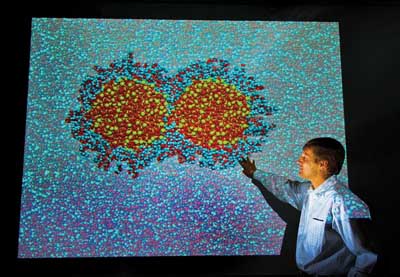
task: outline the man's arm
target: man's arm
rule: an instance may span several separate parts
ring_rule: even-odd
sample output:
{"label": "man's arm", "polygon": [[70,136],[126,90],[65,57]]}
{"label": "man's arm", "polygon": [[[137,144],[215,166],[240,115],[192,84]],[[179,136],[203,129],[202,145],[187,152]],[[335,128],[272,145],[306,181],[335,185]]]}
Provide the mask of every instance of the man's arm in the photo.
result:
{"label": "man's arm", "polygon": [[309,186],[308,182],[303,183],[296,181],[289,180],[288,178],[270,173],[264,172],[256,168],[255,161],[252,161],[248,158],[241,161],[240,163],[243,168],[243,172],[246,176],[255,180],[259,182],[269,191],[276,197],[280,200],[288,203],[300,211],[302,206],[304,196]]}
{"label": "man's arm", "polygon": [[336,210],[336,215],[334,215],[332,227],[339,233],[348,249],[357,257],[354,265],[350,270],[348,274],[349,277],[362,276],[368,276],[372,271],[377,261],[377,255],[372,247],[373,243],[366,227],[371,223],[371,218],[353,218],[348,215],[344,204],[340,203]]}

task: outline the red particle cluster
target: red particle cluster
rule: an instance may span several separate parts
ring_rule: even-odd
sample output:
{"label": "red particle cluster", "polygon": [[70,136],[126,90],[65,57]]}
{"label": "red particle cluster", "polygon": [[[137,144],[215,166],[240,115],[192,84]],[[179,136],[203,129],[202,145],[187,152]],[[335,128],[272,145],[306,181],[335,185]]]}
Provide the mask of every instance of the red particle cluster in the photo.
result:
{"label": "red particle cluster", "polygon": [[174,108],[169,117],[169,124],[175,121],[177,130],[190,140],[195,144],[208,149],[226,149],[229,145],[235,147],[240,138],[244,138],[244,132],[249,125],[246,118],[250,112],[250,108],[247,102],[246,96],[236,89],[234,85],[228,84],[219,78],[215,79],[194,80],[192,84],[185,88],[184,92],[174,104]]}
{"label": "red particle cluster", "polygon": [[148,84],[144,81],[121,79],[117,81],[112,80],[104,85],[102,90],[91,103],[91,108],[85,115],[86,119],[91,120],[93,131],[99,134],[114,147],[120,146],[138,151],[141,146],[146,146],[152,144],[155,140],[163,138],[163,134],[166,132],[163,118],[167,112],[167,102],[163,95],[155,90],[153,84]]}

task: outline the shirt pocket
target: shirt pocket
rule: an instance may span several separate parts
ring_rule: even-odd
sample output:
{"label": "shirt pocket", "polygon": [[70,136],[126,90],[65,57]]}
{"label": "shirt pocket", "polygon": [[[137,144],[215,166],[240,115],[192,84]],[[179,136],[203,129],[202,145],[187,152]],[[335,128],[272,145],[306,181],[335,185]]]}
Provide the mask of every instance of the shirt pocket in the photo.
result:
{"label": "shirt pocket", "polygon": [[324,238],[325,224],[325,220],[320,217],[316,216],[311,216],[309,223],[308,233],[306,236],[306,242],[308,250],[314,257],[318,255],[322,250],[322,246]]}

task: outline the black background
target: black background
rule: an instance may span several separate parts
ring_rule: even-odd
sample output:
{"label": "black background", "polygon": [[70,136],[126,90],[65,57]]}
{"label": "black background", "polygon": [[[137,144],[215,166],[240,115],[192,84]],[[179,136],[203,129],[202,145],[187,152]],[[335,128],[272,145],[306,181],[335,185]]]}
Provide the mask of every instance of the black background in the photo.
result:
{"label": "black background", "polygon": [[[379,257],[374,273],[378,276],[394,275],[400,272],[399,250],[397,246],[399,209],[398,193],[400,164],[397,158],[399,154],[400,98],[400,5],[395,1],[358,1],[355,5],[343,2],[307,1],[227,1],[170,1],[125,1],[112,0],[92,2],[65,1],[54,1],[48,4],[36,1],[25,3],[14,2],[4,10],[8,20],[3,21],[3,45],[12,47],[3,55],[3,66],[10,75],[7,81],[10,87],[1,94],[14,97],[15,108],[11,111],[13,121],[4,118],[3,122],[12,124],[8,128],[15,137],[9,136],[14,146],[13,181],[11,185],[14,214],[6,207],[6,214],[11,214],[11,235],[5,239],[12,243],[11,251],[7,252],[7,257],[11,257],[14,273],[9,276],[130,276],[153,275],[170,276],[178,274],[207,276],[234,275],[272,275],[296,274],[296,267],[294,259],[298,214],[286,205],[275,200],[262,189],[264,196],[288,223],[281,256],[158,257],[53,259],[17,259],[19,213],[23,163],[23,154],[29,65],[30,21],[32,17],[113,18],[174,19],[297,21],[339,21],[341,48],[342,72],[348,167],[350,188],[369,205],[374,224],[372,228],[374,241],[378,249]],[[3,110],[10,108],[3,101]]]}

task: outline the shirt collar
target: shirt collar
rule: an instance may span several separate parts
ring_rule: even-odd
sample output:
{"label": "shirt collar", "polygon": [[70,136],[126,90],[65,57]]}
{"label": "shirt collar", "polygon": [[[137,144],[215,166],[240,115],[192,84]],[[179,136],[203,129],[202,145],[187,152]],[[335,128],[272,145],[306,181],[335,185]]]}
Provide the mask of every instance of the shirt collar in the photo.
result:
{"label": "shirt collar", "polygon": [[330,189],[333,185],[337,183],[337,177],[336,175],[332,175],[327,179],[319,186],[315,189],[313,189],[311,183],[307,193],[311,194],[315,194],[319,196],[320,196],[326,191]]}

